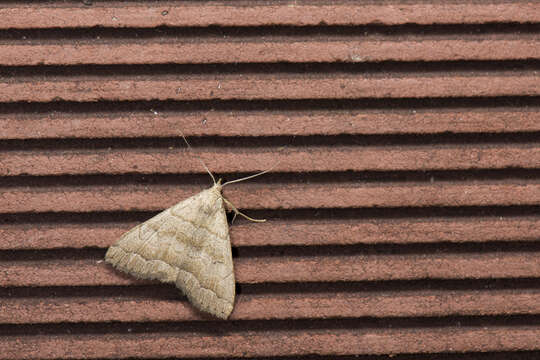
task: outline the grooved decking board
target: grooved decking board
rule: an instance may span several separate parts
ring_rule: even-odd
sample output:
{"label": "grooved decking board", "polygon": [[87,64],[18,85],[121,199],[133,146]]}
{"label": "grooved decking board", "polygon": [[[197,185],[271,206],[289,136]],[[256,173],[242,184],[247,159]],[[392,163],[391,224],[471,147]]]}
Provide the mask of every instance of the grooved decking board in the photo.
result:
{"label": "grooved decking board", "polygon": [[[206,358],[351,357],[377,355],[430,360],[451,357],[484,358],[486,353],[532,360],[540,353],[540,246],[540,176],[540,106],[539,1],[346,0],[114,1],[14,1],[0,5],[0,331],[0,359]],[[212,184],[194,155],[199,153],[212,171],[228,180],[276,166],[262,178],[224,187],[224,196],[249,215],[269,219],[261,225],[239,220],[230,227],[239,297],[229,323],[198,313],[173,285],[140,281],[114,270],[101,259],[107,248],[131,227]],[[194,153],[186,149],[179,134],[193,138]]]}
{"label": "grooved decking board", "polygon": [[423,109],[412,106],[407,110],[341,110],[248,111],[235,109],[230,111],[211,110],[189,111],[158,111],[149,106],[148,111],[86,113],[54,111],[38,113],[0,113],[0,139],[82,138],[143,137],[176,137],[180,128],[185,136],[272,136],[305,135],[372,134],[435,134],[448,132],[465,133],[479,133],[536,132],[540,131],[540,108],[531,106],[511,108],[461,108]]}
{"label": "grooved decking board", "polygon": [[497,22],[540,22],[539,7],[537,1],[494,2],[470,3],[463,1],[449,3],[438,1],[407,3],[396,1],[392,3],[382,3],[347,1],[337,2],[325,1],[314,4],[310,1],[293,1],[257,3],[234,1],[223,3],[216,2],[152,3],[139,1],[126,4],[119,2],[97,2],[88,7],[80,3],[24,4],[11,4],[0,9],[0,22],[2,28],[89,27],[95,26],[118,27],[194,26],[207,26],[212,25],[235,26],[289,25],[300,26],[325,24],[330,25],[362,25],[366,24],[389,25],[413,23],[420,24],[442,23],[447,24]]}
{"label": "grooved decking board", "polygon": [[82,39],[75,42],[66,41],[61,44],[35,40],[30,44],[14,42],[0,43],[0,64],[13,66],[28,65],[126,64],[149,64],[182,63],[194,64],[235,62],[240,63],[289,62],[359,62],[382,61],[435,61],[458,60],[512,60],[540,58],[540,41],[537,36],[514,36],[510,38],[504,36],[462,37],[458,39],[434,39],[415,37],[394,40],[390,38],[373,39],[367,36],[336,39],[326,35],[323,39],[311,38],[280,38],[264,37],[265,42],[257,38],[237,38],[232,41],[217,37],[188,41],[165,39],[140,41],[134,40],[92,40]]}
{"label": "grooved decking board", "polygon": [[[296,245],[301,246],[371,244],[391,243],[398,244],[449,242],[459,243],[503,241],[536,241],[540,236],[540,217],[500,217],[437,218],[429,219],[416,218],[402,219],[346,219],[324,220],[319,219],[307,220],[283,220],[271,219],[263,224],[237,223],[230,226],[231,243],[235,246],[267,246]],[[120,223],[31,223],[7,224],[0,227],[0,250],[21,249],[47,249],[62,248],[107,247],[127,231],[138,224],[137,222]]]}
{"label": "grooved decking board", "polygon": [[[537,300],[540,295],[540,290],[516,290],[425,291],[403,292],[398,291],[376,292],[291,293],[283,294],[238,295],[235,308],[230,320],[259,320],[282,319],[370,317],[417,317],[435,316],[524,315],[540,314],[540,304]],[[186,302],[178,299],[166,300],[135,297],[131,298],[113,297],[96,298],[88,297],[64,297],[38,298],[16,298],[3,300],[0,315],[0,323],[17,324],[99,322],[189,321],[207,319]]]}
{"label": "grooved decking board", "polygon": [[[213,172],[258,172],[270,167],[276,172],[352,171],[425,170],[444,170],[526,168],[540,168],[540,143],[514,145],[510,144],[485,145],[401,146],[358,147],[348,146],[314,146],[298,148],[290,147],[284,149],[263,147],[230,149],[226,152],[219,148],[197,149],[197,153]],[[192,155],[192,151],[184,149],[158,149],[48,150],[11,151],[0,154],[0,176],[30,175],[101,174],[141,173],[145,174],[190,173],[201,171],[200,161]],[[279,162],[274,165],[276,156],[279,156]]]}
{"label": "grooved decking board", "polygon": [[0,78],[0,100],[5,102],[28,101],[42,102],[63,100],[71,101],[126,100],[176,100],[243,99],[247,100],[264,99],[345,99],[371,97],[373,98],[471,97],[504,96],[540,96],[540,75],[535,71],[525,71],[480,71],[448,73],[438,73],[360,74],[356,73],[318,74],[288,74],[284,73],[260,74],[171,75],[95,76],[74,76],[42,77]]}
{"label": "grooved decking board", "polygon": [[[540,277],[540,254],[536,252],[486,252],[483,253],[391,255],[345,255],[323,256],[265,256],[249,258],[236,258],[234,264],[236,281],[240,283],[253,284],[265,283],[363,281],[411,280],[427,279],[479,279]],[[116,271],[102,260],[47,260],[43,261],[13,261],[0,264],[0,286],[94,286],[138,284],[147,283]]]}
{"label": "grooved decking board", "polygon": [[[322,184],[315,183],[307,184],[290,183],[286,184],[245,184],[224,189],[224,195],[240,209],[275,209],[320,208],[381,207],[479,206],[540,205],[540,181],[509,180],[504,182],[496,181],[450,182],[444,181],[429,183],[350,183]],[[163,210],[203,189],[199,187],[180,185],[140,185],[94,186],[68,187],[59,185],[52,187],[15,187],[0,189],[0,212],[8,213],[25,212],[77,212],[142,210],[147,211]]]}
{"label": "grooved decking board", "polygon": [[4,359],[14,359],[95,358],[107,358],[152,357],[156,358],[181,357],[205,357],[289,356],[313,354],[330,355],[445,352],[532,350],[540,350],[540,328],[536,326],[493,326],[488,328],[477,326],[450,327],[379,329],[368,328],[336,329],[330,331],[326,329],[260,330],[240,330],[224,331],[218,336],[202,331],[196,332],[181,332],[128,334],[60,334],[51,336],[39,335],[22,336],[24,342],[18,337],[3,336],[0,340],[0,352],[4,354]]}

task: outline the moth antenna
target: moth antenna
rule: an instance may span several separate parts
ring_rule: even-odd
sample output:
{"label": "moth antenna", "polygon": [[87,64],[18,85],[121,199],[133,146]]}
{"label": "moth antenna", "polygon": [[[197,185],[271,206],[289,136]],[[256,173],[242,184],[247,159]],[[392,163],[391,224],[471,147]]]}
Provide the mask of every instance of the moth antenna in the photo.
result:
{"label": "moth antenna", "polygon": [[225,185],[239,182],[254,178],[269,172],[273,170],[280,162],[281,161],[277,161],[272,167],[261,172],[245,177],[229,181],[225,182],[222,186],[226,186]]}
{"label": "moth antenna", "polygon": [[211,172],[202,159],[197,153],[191,146],[188,141],[180,129],[180,133],[182,137],[188,148],[199,161],[210,176],[214,184],[215,185],[216,185],[216,181],[215,178]]}
{"label": "moth antenna", "polygon": [[235,214],[234,217],[236,217],[236,215],[239,215],[245,218],[250,221],[255,222],[261,223],[262,222],[266,222],[266,219],[255,219],[248,216],[239,211],[231,202],[224,197],[222,197],[224,201],[231,209]]}
{"label": "moth antenna", "polygon": [[261,172],[245,177],[237,179],[230,181],[225,182],[222,186],[247,180],[253,178],[257,177],[266,173],[267,173],[273,169],[271,168]]}

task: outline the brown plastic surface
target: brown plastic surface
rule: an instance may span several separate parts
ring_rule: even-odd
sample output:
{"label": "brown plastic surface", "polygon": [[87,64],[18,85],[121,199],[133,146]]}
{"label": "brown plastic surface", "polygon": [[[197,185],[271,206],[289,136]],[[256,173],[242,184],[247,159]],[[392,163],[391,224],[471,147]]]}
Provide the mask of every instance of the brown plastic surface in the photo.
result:
{"label": "brown plastic surface", "polygon": [[[325,1],[88,1],[8,1],[0,9],[0,359],[42,359],[289,358],[383,359],[410,360],[540,358],[540,141],[540,5],[539,1]],[[224,196],[248,215],[269,220],[261,225],[237,218],[230,228],[238,296],[230,321],[220,321],[196,311],[173,285],[137,280],[113,270],[102,260],[106,250],[124,232],[158,212],[212,185],[197,156],[219,177],[229,180],[274,167],[258,179],[224,187]],[[194,146],[189,151],[179,136],[184,133]]]}

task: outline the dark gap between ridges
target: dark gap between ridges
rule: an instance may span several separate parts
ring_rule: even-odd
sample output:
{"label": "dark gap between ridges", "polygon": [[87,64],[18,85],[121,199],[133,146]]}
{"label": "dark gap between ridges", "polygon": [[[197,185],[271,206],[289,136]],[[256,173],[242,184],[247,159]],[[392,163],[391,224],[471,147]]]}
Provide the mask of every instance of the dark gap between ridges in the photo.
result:
{"label": "dark gap between ridges", "polygon": [[293,151],[298,148],[324,146],[352,146],[363,147],[372,146],[391,147],[400,146],[413,148],[427,146],[437,146],[442,147],[450,145],[479,146],[506,146],[510,144],[517,145],[521,144],[525,145],[538,143],[540,138],[540,132],[514,132],[510,133],[456,133],[422,134],[354,135],[345,134],[341,135],[279,136],[241,136],[229,137],[217,136],[191,137],[190,142],[194,150],[188,149],[182,137],[151,137],[95,139],[82,138],[36,139],[15,139],[0,140],[0,151],[79,151],[83,152],[94,151],[108,151],[135,150],[153,152],[157,151],[184,150],[190,155],[199,147],[220,148],[224,151],[265,147],[274,148],[276,154],[282,153],[286,154],[287,150]]}
{"label": "dark gap between ridges", "polygon": [[73,79],[78,77],[93,76],[103,77],[140,76],[147,76],[151,77],[160,76],[204,76],[250,74],[281,76],[295,75],[314,76],[327,76],[360,74],[365,77],[398,76],[402,74],[413,75],[425,75],[431,73],[473,73],[485,74],[486,72],[505,71],[519,72],[540,70],[540,60],[534,59],[527,60],[459,61],[409,62],[387,61],[372,63],[260,63],[212,64],[141,64],[95,65],[91,64],[81,65],[0,66],[0,77],[11,79],[19,77],[60,78],[68,77]]}
{"label": "dark gap between ridges", "polygon": [[[462,207],[407,207],[385,208],[323,209],[261,210],[248,210],[257,218],[265,218],[268,222],[277,221],[281,223],[294,222],[333,222],[342,220],[347,221],[408,220],[412,222],[417,221],[455,219],[465,218],[471,221],[482,219],[488,219],[538,217],[540,213],[540,206],[464,206]],[[124,223],[143,222],[158,214],[161,211],[117,211],[115,212],[95,212],[85,213],[63,212],[29,213],[20,213],[0,214],[0,223],[13,225],[18,224],[30,227],[70,224],[93,225],[105,227],[120,226]],[[230,227],[249,222],[238,216],[233,224],[229,223]]]}
{"label": "dark gap between ridges", "polygon": [[410,329],[435,328],[484,328],[504,326],[509,327],[528,327],[540,325],[540,316],[534,315],[517,315],[515,316],[465,316],[413,318],[364,318],[316,320],[275,320],[267,321],[257,320],[217,321],[210,317],[208,321],[123,323],[116,322],[102,323],[71,323],[14,325],[6,324],[0,325],[0,332],[10,336],[33,335],[57,335],[142,334],[150,334],[177,335],[198,333],[213,336],[221,336],[231,333],[242,332],[297,331],[323,332],[345,330],[361,330]]}
{"label": "dark gap between ridges", "polygon": [[442,36],[449,37],[463,35],[479,36],[513,34],[520,35],[540,33],[540,25],[532,23],[499,22],[497,23],[467,24],[431,24],[427,25],[411,24],[389,25],[377,24],[355,25],[348,26],[342,25],[326,25],[322,24],[303,26],[281,25],[241,26],[174,27],[162,26],[147,28],[130,27],[126,28],[95,27],[91,28],[55,28],[33,29],[6,29],[0,30],[0,41],[10,41],[27,42],[39,40],[44,41],[76,41],[145,40],[149,39],[190,41],[211,40],[217,38],[233,41],[237,38],[259,38],[263,41],[268,37],[290,37],[294,38],[303,37],[354,37],[364,38],[370,36],[382,36],[395,37],[399,40],[406,36]]}
{"label": "dark gap between ridges", "polygon": [[[456,182],[463,183],[473,181],[481,181],[497,183],[505,180],[533,182],[540,179],[540,169],[506,168],[508,169],[484,170],[474,170],[396,171],[355,171],[337,172],[269,173],[254,179],[250,179],[250,184],[281,185],[285,187],[289,184],[307,185],[312,184],[353,184],[364,184],[407,183],[414,184],[448,182]],[[145,185],[168,186],[197,185],[203,188],[212,186],[208,174],[202,173],[196,174],[143,174],[129,173],[120,175],[100,174],[92,175],[8,176],[0,177],[0,187],[4,188],[28,186],[34,188],[63,187],[104,186],[122,185],[127,186]],[[213,175],[226,181],[253,174],[252,173],[218,173]],[[240,183],[233,186],[242,187],[246,183]]]}
{"label": "dark gap between ridges", "polygon": [[369,98],[347,99],[290,99],[268,100],[202,100],[184,101],[180,100],[154,101],[110,101],[104,100],[93,102],[56,101],[47,103],[33,102],[0,103],[0,114],[21,113],[35,114],[40,113],[60,113],[75,114],[96,113],[96,114],[147,113],[151,116],[156,112],[167,115],[169,113],[195,113],[201,111],[218,111],[229,112],[254,111],[275,112],[298,111],[302,112],[319,111],[348,111],[353,113],[363,111],[450,111],[454,112],[462,109],[486,111],[492,109],[498,109],[515,108],[521,111],[539,111],[540,96],[497,96],[495,97],[417,98],[385,98],[381,99]]}
{"label": "dark gap between ridges", "polygon": [[[237,294],[241,295],[261,295],[282,294],[286,295],[303,294],[319,294],[356,293],[367,295],[381,293],[393,294],[417,292],[422,293],[428,292],[479,291],[540,291],[540,278],[502,278],[500,279],[432,279],[410,280],[370,281],[340,282],[310,282],[290,283],[236,284]],[[34,287],[0,287],[0,298],[97,298],[169,300],[183,301],[185,299],[181,292],[172,284],[165,284],[156,281],[141,285],[115,286],[56,286]]]}
{"label": "dark gap between ridges", "polygon": [[[249,247],[233,247],[233,258],[264,258],[268,257],[303,258],[312,258],[360,256],[380,256],[399,255],[412,257],[417,256],[453,254],[461,254],[465,255],[476,254],[500,254],[516,252],[527,253],[535,253],[540,252],[540,242],[522,241],[503,242],[498,240],[493,242],[441,243],[384,244],[327,245],[317,246],[271,246]],[[81,249],[65,248],[57,249],[23,250],[0,250],[0,261],[9,262],[75,260],[99,260],[105,256],[106,249],[100,248],[85,248]]]}

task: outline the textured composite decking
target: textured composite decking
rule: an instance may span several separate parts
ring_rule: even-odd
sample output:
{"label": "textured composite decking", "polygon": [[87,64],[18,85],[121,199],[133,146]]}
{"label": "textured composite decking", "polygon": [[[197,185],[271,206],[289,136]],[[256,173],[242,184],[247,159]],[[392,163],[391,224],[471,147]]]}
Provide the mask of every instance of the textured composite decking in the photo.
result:
{"label": "textured composite decking", "polygon": [[[285,357],[355,359],[437,360],[442,359],[538,359],[540,355],[540,2],[534,1],[295,1],[247,1],[127,2],[7,2],[0,7],[0,359],[217,358]],[[200,164],[178,135],[188,135],[196,152],[215,174],[229,180],[274,166],[270,174],[225,188],[224,195],[250,216],[269,219],[261,225],[238,219],[230,228],[238,295],[234,312],[226,323],[198,313],[173,286],[135,280],[115,271],[102,261],[106,248],[131,227],[211,184]]]}

